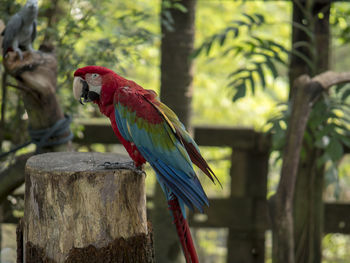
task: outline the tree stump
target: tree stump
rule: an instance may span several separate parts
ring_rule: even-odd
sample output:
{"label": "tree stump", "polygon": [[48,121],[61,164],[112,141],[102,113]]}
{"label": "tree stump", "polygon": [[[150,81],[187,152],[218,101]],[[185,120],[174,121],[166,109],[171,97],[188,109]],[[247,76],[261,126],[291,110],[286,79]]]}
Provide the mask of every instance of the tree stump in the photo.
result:
{"label": "tree stump", "polygon": [[152,245],[151,231],[148,229],[146,215],[145,176],[137,174],[129,170],[108,170],[98,165],[108,162],[123,162],[131,160],[119,155],[96,153],[57,152],[38,155],[31,157],[26,164],[26,176],[25,207],[23,233],[24,259],[25,263],[40,262],[152,262],[154,255]]}

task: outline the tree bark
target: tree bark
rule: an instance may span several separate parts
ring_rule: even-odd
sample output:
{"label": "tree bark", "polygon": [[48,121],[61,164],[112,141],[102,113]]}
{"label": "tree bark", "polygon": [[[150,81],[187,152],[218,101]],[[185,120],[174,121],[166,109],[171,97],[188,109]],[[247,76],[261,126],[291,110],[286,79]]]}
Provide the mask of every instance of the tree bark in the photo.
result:
{"label": "tree bark", "polygon": [[[306,8],[306,2],[298,0],[291,1],[293,5],[292,30],[292,51],[299,52],[311,61],[315,60],[314,59],[314,54],[313,56],[311,48],[313,45],[312,40],[307,33],[308,28],[307,27],[310,22],[310,17],[306,17],[304,13],[308,13],[311,15]],[[313,70],[302,58],[298,56],[293,52],[290,58],[289,73],[289,81],[290,91],[289,98],[292,98],[294,94],[294,82],[297,78],[303,74],[312,75],[314,74]],[[302,43],[308,43],[309,45],[302,45]]]}
{"label": "tree bark", "polygon": [[[295,193],[294,192],[296,183],[303,137],[310,112],[314,103],[321,92],[327,91],[333,85],[348,82],[350,81],[350,72],[336,73],[330,71],[321,74],[311,79],[308,75],[303,75],[297,79],[294,85],[295,95],[293,96],[292,113],[289,121],[286,139],[286,144],[283,155],[283,162],[282,166],[281,177],[275,198],[275,202],[272,206],[273,210],[273,218],[272,222],[273,232],[273,263],[292,263],[299,262],[300,257],[295,258],[295,244],[304,240],[294,240],[293,207]],[[323,196],[319,192],[315,191],[317,197]],[[322,188],[317,182],[314,187]],[[312,179],[311,182],[306,182],[306,184],[313,183]],[[312,201],[310,205],[315,205]],[[312,226],[313,223],[307,222]],[[315,261],[318,258],[314,257]],[[319,233],[317,230],[315,233]]]}
{"label": "tree bark", "polygon": [[137,174],[129,170],[119,170],[103,169],[99,165],[107,161],[112,162],[118,161],[122,162],[129,161],[128,158],[111,154],[89,153],[58,152],[37,155],[29,159],[26,166],[26,178],[25,207],[23,235],[25,262],[129,262],[153,262],[153,255],[152,242],[147,224],[145,186],[145,176]]}
{"label": "tree bark", "polygon": [[[190,129],[191,115],[192,87],[192,81],[193,77],[192,68],[192,60],[189,58],[193,51],[194,40],[195,16],[195,10],[196,0],[187,0],[175,1],[187,9],[186,13],[176,8],[166,8],[165,4],[169,0],[162,0],[162,8],[161,19],[166,19],[167,21],[161,20],[161,27],[162,38],[161,47],[161,86],[160,97],[162,102],[166,104],[173,110],[188,129]],[[180,249],[179,242],[175,229],[172,223],[172,218],[168,210],[168,206],[162,190],[157,182],[155,189],[154,197],[154,204],[155,208],[152,217],[155,227],[154,232],[156,259],[157,262],[174,262],[178,261]],[[170,4],[176,2],[172,0]],[[169,29],[169,21],[171,25]]]}
{"label": "tree bark", "polygon": [[[299,263],[320,263],[322,259],[323,218],[324,212],[323,195],[324,167],[317,166],[317,161],[322,156],[323,151],[314,147],[313,145],[305,141],[303,144],[306,154],[299,166],[296,182],[294,205],[294,226],[295,260]],[[310,11],[312,18],[311,28],[314,35],[314,41],[309,40],[309,44],[313,46],[317,55],[314,55],[314,61],[315,69],[313,74],[319,74],[329,69],[329,60],[330,32],[329,25],[330,3],[316,3],[319,1],[314,1]],[[332,77],[327,81],[335,81]],[[294,41],[301,42],[300,38]],[[323,125],[327,125],[325,120]],[[320,12],[324,15],[319,16]]]}
{"label": "tree bark", "polygon": [[[166,104],[177,114],[186,127],[190,127],[191,115],[192,87],[193,72],[192,71],[192,61],[190,57],[193,51],[195,28],[195,10],[196,0],[183,0],[175,2],[182,5],[188,10],[185,12],[175,8],[164,8],[164,3],[162,5],[162,19],[167,16],[163,13],[168,12],[172,18],[173,22],[171,25],[172,29],[165,26],[164,22],[162,23],[161,30],[162,35],[161,50],[161,86],[160,99]],[[168,0],[163,0],[163,2],[169,2]],[[171,0],[171,3],[176,1]]]}
{"label": "tree bark", "polygon": [[[36,53],[23,52],[23,60],[19,60],[15,52],[9,52],[7,57],[3,62],[6,70],[8,74],[17,79],[17,84],[16,88],[21,89],[24,103],[29,119],[29,124],[32,130],[38,130],[50,128],[55,123],[64,117],[63,111],[56,96],[57,62],[54,54],[37,51]],[[14,164],[10,166],[0,174],[0,201],[16,188],[24,183],[24,165],[27,155],[17,158]],[[41,148],[40,152],[62,151],[70,148],[70,142],[58,145]],[[64,137],[69,136],[69,131],[60,137]],[[53,140],[58,139],[56,136]]]}

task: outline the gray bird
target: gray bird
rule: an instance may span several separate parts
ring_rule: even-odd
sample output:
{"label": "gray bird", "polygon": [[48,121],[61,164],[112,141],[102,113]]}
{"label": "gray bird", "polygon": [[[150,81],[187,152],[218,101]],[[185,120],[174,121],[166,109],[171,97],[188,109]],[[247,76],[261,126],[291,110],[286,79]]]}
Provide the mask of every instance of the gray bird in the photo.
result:
{"label": "gray bird", "polygon": [[13,15],[8,22],[5,29],[2,33],[3,37],[2,50],[3,48],[3,57],[5,57],[7,53],[12,50],[16,52],[21,60],[23,59],[22,50],[27,50],[33,53],[32,43],[36,36],[36,21],[38,10],[38,5],[37,0],[27,0],[26,4],[20,10],[20,11]]}

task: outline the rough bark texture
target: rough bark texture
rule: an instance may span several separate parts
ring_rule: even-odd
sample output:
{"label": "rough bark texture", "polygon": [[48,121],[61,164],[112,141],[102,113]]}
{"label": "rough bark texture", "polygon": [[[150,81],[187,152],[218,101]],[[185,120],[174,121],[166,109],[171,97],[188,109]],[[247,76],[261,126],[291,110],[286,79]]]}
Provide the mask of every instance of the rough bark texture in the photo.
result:
{"label": "rough bark texture", "polygon": [[146,202],[144,184],[144,176],[136,174],[128,170],[107,170],[98,165],[106,162],[129,161],[128,158],[110,154],[92,153],[49,153],[35,156],[29,159],[26,166],[26,180],[24,230],[24,238],[26,262],[72,262],[153,262],[153,253],[146,220]]}
{"label": "rough bark texture", "polygon": [[[24,104],[29,117],[29,124],[33,130],[50,128],[54,123],[63,118],[64,115],[56,96],[57,62],[54,53],[46,53],[38,51],[34,53],[23,52],[24,60],[19,60],[15,52],[9,52],[7,57],[4,61],[4,66],[8,74],[17,79],[17,88],[22,91]],[[24,182],[24,165],[30,154],[16,158],[15,162],[4,171],[0,173],[0,201]],[[70,148],[70,142],[65,144],[42,148],[40,152],[62,151]],[[63,137],[68,136],[69,133],[61,135]]]}
{"label": "rough bark texture", "polygon": [[[172,18],[172,31],[162,22],[161,30],[162,34],[161,51],[161,84],[160,99],[166,104],[176,113],[187,128],[190,128],[192,92],[192,81],[193,77],[192,70],[192,61],[189,57],[193,51],[194,40],[195,16],[195,8],[196,0],[184,0],[175,2],[182,5],[188,10],[184,12],[176,8],[169,8],[165,9],[163,3],[168,0],[162,0],[162,12],[161,19],[168,19],[163,13],[168,12]],[[177,262],[180,251],[179,241],[174,227],[172,223],[172,218],[168,210],[168,205],[161,187],[157,184],[155,190],[154,212],[152,215],[152,221],[156,227],[154,231],[156,256],[157,262]]]}
{"label": "rough bark texture", "polygon": [[[321,92],[326,91],[333,85],[349,81],[350,72],[338,73],[330,72],[326,72],[311,79],[308,75],[303,75],[296,80],[294,89],[295,93],[293,97],[292,112],[289,122],[286,140],[286,144],[283,155],[283,162],[282,166],[281,177],[275,198],[275,202],[272,206],[273,210],[273,263],[291,263],[298,262],[295,258],[294,233],[293,214],[294,193],[299,163],[303,137],[310,112],[315,101]],[[320,187],[317,183],[314,187]],[[316,195],[320,193],[315,191]]]}
{"label": "rough bark texture", "polygon": [[286,139],[286,143],[283,155],[283,162],[280,181],[276,195],[276,202],[274,211],[273,230],[273,237],[274,241],[273,246],[273,262],[278,263],[282,262],[291,263],[295,262],[294,258],[293,217],[293,203],[295,183],[302,141],[310,111],[310,99],[312,94],[308,84],[311,79],[307,76],[303,75],[295,83],[291,117],[288,125],[288,129]]}
{"label": "rough bark texture", "polygon": [[[309,48],[301,43],[310,43],[312,46],[311,40],[307,33],[299,26],[306,27],[305,11],[307,12],[305,8],[305,1],[295,0],[297,1],[293,1],[292,34],[292,50],[299,52],[312,61],[313,57]],[[294,93],[294,88],[293,84],[296,79],[303,74],[311,75],[314,73],[308,64],[300,57],[294,54],[292,54],[290,58],[289,75],[290,93],[289,98],[293,97]]]}
{"label": "rough bark texture", "polygon": [[192,68],[192,61],[190,56],[193,51],[195,27],[195,10],[196,0],[184,0],[175,2],[184,6],[188,10],[184,12],[176,8],[164,9],[161,11],[170,13],[173,20],[172,30],[170,30],[162,24],[161,30],[162,34],[161,51],[161,90],[160,94],[161,100],[171,108],[179,117],[186,127],[190,126],[191,114],[192,88],[192,81],[193,77]]}
{"label": "rough bark texture", "polygon": [[[323,154],[322,150],[316,148],[304,141],[304,149],[308,152],[299,165],[296,183],[294,205],[294,226],[295,260],[299,263],[320,263],[322,259],[323,218],[324,210],[323,197],[324,166],[317,166],[317,162]],[[316,54],[314,61],[316,66],[314,74],[318,74],[329,69],[330,35],[329,23],[330,7],[330,2],[319,3],[315,0],[311,10],[313,31],[315,37],[314,42],[309,40],[310,45],[314,45]],[[327,81],[335,81],[332,77]],[[300,39],[295,39],[296,42],[301,41]],[[324,16],[318,16],[321,12]],[[328,79],[323,77],[323,80]]]}

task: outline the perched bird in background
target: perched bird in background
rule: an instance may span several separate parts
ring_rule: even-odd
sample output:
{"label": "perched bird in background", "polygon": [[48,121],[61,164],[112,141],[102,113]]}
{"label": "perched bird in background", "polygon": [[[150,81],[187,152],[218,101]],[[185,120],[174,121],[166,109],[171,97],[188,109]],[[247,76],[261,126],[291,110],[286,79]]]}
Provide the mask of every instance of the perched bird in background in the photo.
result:
{"label": "perched bird in background", "polygon": [[23,59],[22,50],[33,52],[32,43],[36,36],[36,21],[38,10],[38,5],[37,0],[27,0],[26,4],[16,14],[11,17],[2,33],[3,39],[2,47],[3,53],[4,58],[9,51],[15,51],[18,55],[21,60]]}
{"label": "perched bird in background", "polygon": [[201,155],[198,147],[174,112],[157,99],[157,95],[154,91],[144,89],[134,82],[121,77],[108,68],[97,66],[88,66],[75,70],[73,88],[74,97],[82,103],[91,101],[97,104],[101,112],[109,118],[114,132],[128,152],[134,164],[116,164],[116,167],[124,168],[128,167],[133,170],[141,171],[141,167],[147,160],[155,171],[159,182],[166,196],[168,202],[187,263],[199,262],[186,218],[185,205],[192,209],[196,208],[203,213],[203,207],[209,205],[207,197],[193,169],[193,164],[197,165],[214,183],[214,178],[220,183],[216,176]]}

